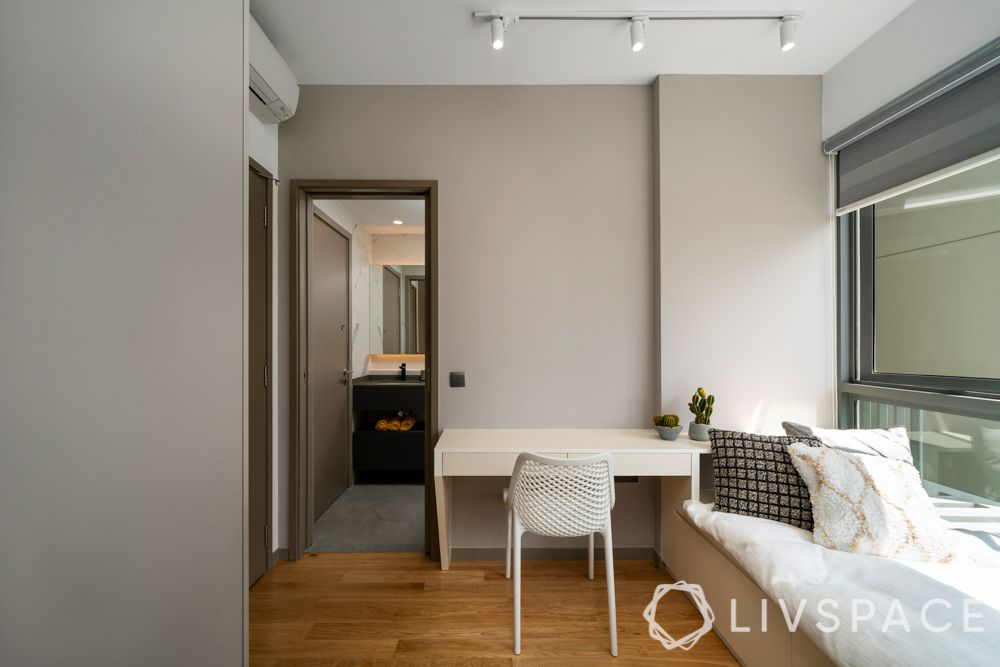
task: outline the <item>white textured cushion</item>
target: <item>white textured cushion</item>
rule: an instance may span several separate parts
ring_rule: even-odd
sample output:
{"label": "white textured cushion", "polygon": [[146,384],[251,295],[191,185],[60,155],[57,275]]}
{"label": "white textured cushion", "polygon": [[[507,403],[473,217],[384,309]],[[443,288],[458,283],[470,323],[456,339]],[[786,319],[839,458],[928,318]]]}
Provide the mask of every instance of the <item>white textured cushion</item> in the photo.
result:
{"label": "white textured cushion", "polygon": [[922,486],[916,469],[908,463],[897,460],[796,443],[790,446],[788,451],[793,463],[810,491],[814,523],[813,538],[816,543],[829,548],[852,553],[930,562],[950,562],[955,557],[943,523]]}
{"label": "white textured cushion", "polygon": [[908,435],[904,427],[894,427],[886,429],[826,429],[789,422],[783,422],[782,426],[788,436],[815,436],[826,446],[850,452],[880,456],[912,463],[913,459]]}

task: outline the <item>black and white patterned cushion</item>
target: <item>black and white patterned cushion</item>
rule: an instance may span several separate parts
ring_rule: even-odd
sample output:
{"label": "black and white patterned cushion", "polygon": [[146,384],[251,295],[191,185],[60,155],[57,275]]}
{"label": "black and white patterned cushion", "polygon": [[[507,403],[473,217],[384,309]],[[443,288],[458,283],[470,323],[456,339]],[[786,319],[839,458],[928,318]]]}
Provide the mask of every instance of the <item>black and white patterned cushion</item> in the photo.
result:
{"label": "black and white patterned cushion", "polygon": [[714,469],[715,511],[774,520],[811,531],[813,527],[812,509],[809,492],[792,462],[787,450],[792,443],[801,442],[810,446],[821,446],[820,439],[809,436],[770,436],[714,429],[710,433]]}

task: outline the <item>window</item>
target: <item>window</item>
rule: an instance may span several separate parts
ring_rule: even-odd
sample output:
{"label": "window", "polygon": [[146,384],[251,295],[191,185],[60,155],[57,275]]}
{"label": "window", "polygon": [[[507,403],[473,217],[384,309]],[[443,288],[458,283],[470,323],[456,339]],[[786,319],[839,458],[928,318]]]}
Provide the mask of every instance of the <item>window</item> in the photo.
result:
{"label": "window", "polygon": [[930,388],[952,392],[1000,393],[1000,191],[1000,154],[992,161],[879,202],[862,210],[858,216],[861,305],[860,315],[861,379],[894,386]]}
{"label": "window", "polygon": [[1000,504],[1000,157],[999,153],[973,162],[976,166],[881,200],[840,218],[841,316],[841,426],[865,428],[907,427],[916,464],[930,493],[979,503]]}
{"label": "window", "polygon": [[914,462],[930,494],[987,504],[1000,504],[1000,422],[930,410],[925,410],[865,399],[857,400],[857,426],[861,428],[886,428],[900,425],[906,428],[910,439]]}

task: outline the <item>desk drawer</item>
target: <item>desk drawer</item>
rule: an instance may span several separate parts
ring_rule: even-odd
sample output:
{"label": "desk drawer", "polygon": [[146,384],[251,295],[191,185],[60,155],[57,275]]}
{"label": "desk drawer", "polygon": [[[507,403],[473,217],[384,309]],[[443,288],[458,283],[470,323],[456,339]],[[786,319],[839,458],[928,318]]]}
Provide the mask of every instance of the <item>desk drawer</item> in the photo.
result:
{"label": "desk drawer", "polygon": [[613,472],[617,475],[662,476],[685,476],[691,474],[691,459],[689,454],[627,453],[629,454],[613,454]]}
{"label": "desk drawer", "polygon": [[[443,476],[508,476],[512,474],[518,453],[472,452],[451,452],[443,454]],[[544,455],[553,458],[567,458],[567,453],[545,452]]]}
{"label": "desk drawer", "polygon": [[[617,476],[687,476],[691,474],[691,459],[689,454],[683,453],[673,453],[669,454],[657,453],[612,453],[613,473]],[[569,453],[568,458],[583,458],[590,455],[579,453]]]}

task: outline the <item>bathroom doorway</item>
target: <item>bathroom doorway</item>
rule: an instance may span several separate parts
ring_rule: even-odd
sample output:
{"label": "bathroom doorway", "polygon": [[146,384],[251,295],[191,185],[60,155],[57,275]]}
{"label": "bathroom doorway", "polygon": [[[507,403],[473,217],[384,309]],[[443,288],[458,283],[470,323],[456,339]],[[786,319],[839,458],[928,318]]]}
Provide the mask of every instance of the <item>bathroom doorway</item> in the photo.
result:
{"label": "bathroom doorway", "polygon": [[[438,436],[433,366],[436,338],[433,324],[435,310],[436,182],[292,181],[292,323],[292,423],[290,437],[290,512],[289,559],[295,560],[308,551],[421,551],[437,559],[437,531],[432,479],[432,450]],[[306,223],[319,219],[346,238],[349,249],[347,285],[341,290],[350,293],[346,323],[329,313],[333,300],[316,301],[316,230]],[[332,438],[319,438],[316,426],[323,421],[345,425],[344,446],[334,448],[336,462],[344,464],[346,483],[318,504],[317,462],[328,453]],[[326,348],[340,340],[338,331],[343,332],[346,354],[342,367],[319,370],[319,345]],[[322,391],[335,377],[347,399],[347,417],[340,420],[336,403]],[[317,322],[329,320],[333,328],[326,334],[316,331]]]}

